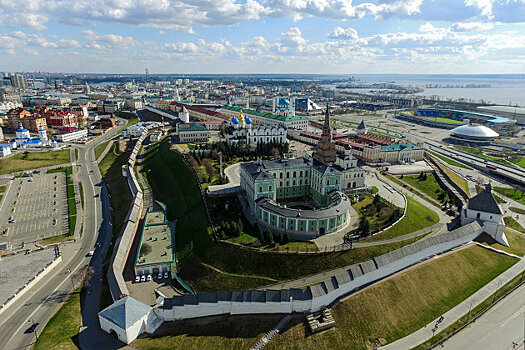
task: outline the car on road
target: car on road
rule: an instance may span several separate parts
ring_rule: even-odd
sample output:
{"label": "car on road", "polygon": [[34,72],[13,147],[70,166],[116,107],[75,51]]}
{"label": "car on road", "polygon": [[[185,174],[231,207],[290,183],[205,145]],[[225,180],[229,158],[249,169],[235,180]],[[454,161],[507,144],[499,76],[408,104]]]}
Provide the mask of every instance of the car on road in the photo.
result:
{"label": "car on road", "polygon": [[152,280],[152,276],[153,275],[149,274],[147,276],[147,281],[151,281]]}
{"label": "car on road", "polygon": [[162,276],[162,272],[159,272],[157,278],[159,280],[161,280],[163,275]]}
{"label": "car on road", "polygon": [[145,282],[146,280],[146,275],[142,275],[140,279],[141,282]]}
{"label": "car on road", "polygon": [[16,219],[11,219],[7,221],[10,223],[15,223],[16,221]]}
{"label": "car on road", "polygon": [[89,251],[86,255],[88,257],[92,257],[94,254],[94,250]]}
{"label": "car on road", "polygon": [[99,194],[95,194],[94,196],[95,198],[99,197]]}
{"label": "car on road", "polygon": [[141,277],[137,275],[135,278],[135,283],[139,283],[141,278]]}
{"label": "car on road", "polygon": [[164,273],[164,277],[166,280],[169,276],[169,275],[168,271],[165,271]]}

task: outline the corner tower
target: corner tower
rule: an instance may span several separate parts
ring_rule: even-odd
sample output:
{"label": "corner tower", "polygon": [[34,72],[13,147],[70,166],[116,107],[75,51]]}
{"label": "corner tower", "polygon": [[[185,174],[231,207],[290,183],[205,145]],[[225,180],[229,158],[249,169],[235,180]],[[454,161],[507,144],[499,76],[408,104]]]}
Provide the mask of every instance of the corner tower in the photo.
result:
{"label": "corner tower", "polygon": [[321,138],[315,150],[313,157],[317,160],[325,164],[335,163],[336,157],[336,150],[335,145],[332,141],[332,135],[330,126],[329,113],[329,107],[327,104],[326,108],[324,124],[322,129],[322,133]]}

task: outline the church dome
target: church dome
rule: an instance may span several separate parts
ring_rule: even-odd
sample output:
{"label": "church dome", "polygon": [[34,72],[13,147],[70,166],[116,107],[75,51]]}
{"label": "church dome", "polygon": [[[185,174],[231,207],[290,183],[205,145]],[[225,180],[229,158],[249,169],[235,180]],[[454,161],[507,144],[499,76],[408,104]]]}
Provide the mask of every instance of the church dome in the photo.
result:
{"label": "church dome", "polygon": [[239,124],[239,121],[237,117],[233,117],[232,119],[232,123],[235,124]]}
{"label": "church dome", "polygon": [[250,117],[248,116],[246,116],[245,119],[245,123],[248,124],[252,124],[252,121]]}
{"label": "church dome", "polygon": [[28,129],[26,129],[22,127],[17,130],[15,131],[18,132],[28,132]]}

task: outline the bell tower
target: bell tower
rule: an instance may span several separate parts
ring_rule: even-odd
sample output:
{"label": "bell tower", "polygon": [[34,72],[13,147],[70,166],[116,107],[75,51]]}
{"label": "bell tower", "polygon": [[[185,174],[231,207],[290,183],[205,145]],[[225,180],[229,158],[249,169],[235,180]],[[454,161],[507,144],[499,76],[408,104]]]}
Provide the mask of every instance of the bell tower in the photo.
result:
{"label": "bell tower", "polygon": [[324,124],[322,129],[322,133],[321,138],[315,150],[313,157],[317,160],[327,165],[335,162],[336,158],[336,150],[335,145],[332,141],[332,135],[330,126],[329,113],[329,107],[327,104],[326,108]]}

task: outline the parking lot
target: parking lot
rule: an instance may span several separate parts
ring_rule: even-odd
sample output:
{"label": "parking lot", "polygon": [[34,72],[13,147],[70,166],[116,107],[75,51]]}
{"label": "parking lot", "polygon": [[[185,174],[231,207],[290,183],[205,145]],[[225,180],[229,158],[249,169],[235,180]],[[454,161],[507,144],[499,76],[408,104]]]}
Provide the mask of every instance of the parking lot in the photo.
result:
{"label": "parking lot", "polygon": [[54,173],[52,174],[35,174],[31,177],[22,177],[13,179],[6,192],[5,197],[0,209],[0,242],[8,241],[15,248],[20,246],[22,242],[28,243],[42,238],[66,233],[68,229],[65,173]]}

